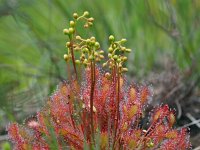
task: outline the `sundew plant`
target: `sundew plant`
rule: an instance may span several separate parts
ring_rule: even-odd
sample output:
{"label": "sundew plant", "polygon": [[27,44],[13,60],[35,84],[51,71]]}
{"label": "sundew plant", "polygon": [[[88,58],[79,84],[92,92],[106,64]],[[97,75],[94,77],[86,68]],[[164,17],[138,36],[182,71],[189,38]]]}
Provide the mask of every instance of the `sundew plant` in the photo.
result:
{"label": "sundew plant", "polygon": [[67,53],[63,56],[68,65],[68,72],[72,77],[66,81],[61,82],[56,91],[48,98],[44,107],[39,111],[35,117],[31,117],[25,121],[24,125],[13,123],[8,126],[9,137],[13,144],[14,149],[19,150],[54,150],[75,149],[79,150],[84,149],[94,149],[105,150],[109,149],[118,150],[143,150],[150,149],[173,150],[181,150],[190,149],[189,135],[187,129],[183,128],[179,130],[173,128],[175,121],[175,112],[166,105],[161,105],[152,110],[148,119],[148,124],[143,122],[143,119],[146,118],[144,111],[151,97],[151,89],[147,86],[138,86],[135,84],[129,84],[124,76],[128,69],[124,66],[127,60],[127,56],[131,49],[125,47],[126,39],[116,40],[114,36],[110,35],[108,40],[109,42],[108,55],[104,57],[104,52],[95,37],[86,37],[78,34],[79,26],[83,24],[86,29],[94,24],[94,18],[90,17],[87,11],[80,15],[74,12],[73,19],[69,24],[69,28],[62,30],[69,40],[66,43]]}

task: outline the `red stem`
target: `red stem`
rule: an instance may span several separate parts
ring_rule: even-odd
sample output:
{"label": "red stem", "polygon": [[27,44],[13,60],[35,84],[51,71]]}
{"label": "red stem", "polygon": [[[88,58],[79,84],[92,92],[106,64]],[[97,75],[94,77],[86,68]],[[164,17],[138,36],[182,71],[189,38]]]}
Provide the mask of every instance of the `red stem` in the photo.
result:
{"label": "red stem", "polygon": [[115,66],[113,73],[114,83],[115,81],[115,88],[116,86],[116,71],[117,73],[117,106],[116,110],[117,108],[116,112],[116,116],[117,118],[115,123],[114,136],[114,140],[115,140],[113,144],[113,150],[115,148],[115,144],[117,137],[116,138],[117,134],[118,124],[120,117],[119,106],[120,100],[119,102],[120,96],[120,76],[118,67],[117,66],[117,70]]}
{"label": "red stem", "polygon": [[91,62],[91,85],[90,100],[90,111],[91,119],[90,117],[91,121],[91,132],[93,141],[94,143],[94,131],[93,116],[93,100],[94,94],[95,80],[95,63],[93,62]]}
{"label": "red stem", "polygon": [[76,77],[77,80],[77,72],[76,67],[74,54],[73,41],[71,41],[70,44],[70,48],[72,56],[72,60],[75,73]]}

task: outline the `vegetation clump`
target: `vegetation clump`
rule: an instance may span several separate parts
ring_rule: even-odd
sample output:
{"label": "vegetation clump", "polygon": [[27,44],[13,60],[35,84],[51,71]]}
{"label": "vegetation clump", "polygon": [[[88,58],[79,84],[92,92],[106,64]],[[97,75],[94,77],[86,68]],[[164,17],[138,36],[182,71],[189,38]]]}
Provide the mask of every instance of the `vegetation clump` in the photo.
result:
{"label": "vegetation clump", "polygon": [[[147,124],[141,124],[145,114],[144,110],[151,96],[151,92],[148,86],[137,86],[134,84],[128,84],[123,74],[129,70],[124,66],[127,59],[126,54],[131,52],[131,49],[125,47],[126,39],[116,40],[113,35],[109,36],[109,44],[107,61],[104,61],[104,52],[95,37],[84,38],[78,34],[77,25],[80,21],[84,21],[84,28],[88,28],[93,25],[94,18],[89,17],[89,12],[85,11],[80,17],[77,13],[73,13],[73,18],[68,29],[64,29],[63,32],[70,40],[66,43],[67,53],[63,55],[66,62],[72,61],[75,77],[69,81],[63,81],[58,87],[56,91],[47,101],[46,105],[38,112],[36,116],[27,120],[24,126],[14,123],[10,124],[8,128],[9,136],[13,143],[15,149],[25,150],[28,149],[38,150],[61,149],[115,149],[160,149],[165,150],[182,149],[190,149],[189,135],[186,128],[178,130],[173,128],[175,121],[175,113],[166,105],[161,105],[153,110]],[[83,72],[81,77],[78,72]],[[101,63],[104,68],[102,70]]]}

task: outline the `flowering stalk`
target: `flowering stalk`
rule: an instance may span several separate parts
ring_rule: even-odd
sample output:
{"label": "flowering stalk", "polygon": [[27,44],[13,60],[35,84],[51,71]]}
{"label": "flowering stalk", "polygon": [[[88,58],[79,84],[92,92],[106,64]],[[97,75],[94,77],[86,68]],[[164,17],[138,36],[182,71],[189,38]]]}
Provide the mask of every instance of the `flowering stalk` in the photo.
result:
{"label": "flowering stalk", "polygon": [[94,142],[95,142],[94,139],[94,131],[93,116],[93,99],[94,95],[95,81],[95,63],[93,62],[91,62],[91,85],[90,100],[90,111],[91,119],[90,117],[91,121],[91,130],[93,141]]}

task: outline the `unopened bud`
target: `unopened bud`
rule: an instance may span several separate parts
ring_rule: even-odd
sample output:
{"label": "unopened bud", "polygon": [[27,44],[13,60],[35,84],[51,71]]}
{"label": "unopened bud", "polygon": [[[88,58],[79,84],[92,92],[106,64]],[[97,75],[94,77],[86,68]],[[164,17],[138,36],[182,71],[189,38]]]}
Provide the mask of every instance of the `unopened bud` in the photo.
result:
{"label": "unopened bud", "polygon": [[122,61],[121,60],[119,57],[117,60],[118,63]]}
{"label": "unopened bud", "polygon": [[75,62],[76,64],[80,64],[80,60],[76,60]]}
{"label": "unopened bud", "polygon": [[113,48],[111,47],[110,46],[108,50],[110,54],[111,53],[113,52]]}
{"label": "unopened bud", "polygon": [[126,47],[121,47],[122,52],[123,51],[126,51]]}
{"label": "unopened bud", "polygon": [[123,59],[123,61],[127,61],[127,57],[125,56],[121,59]]}
{"label": "unopened bud", "polygon": [[78,18],[78,14],[76,13],[73,14],[74,19],[77,19]]}
{"label": "unopened bud", "polygon": [[89,60],[93,60],[94,58],[91,54],[89,57]]}
{"label": "unopened bud", "polygon": [[76,36],[77,41],[78,40],[81,40],[81,37],[80,36]]}
{"label": "unopened bud", "polygon": [[98,52],[101,54],[104,54],[104,51],[102,50]]}
{"label": "unopened bud", "polygon": [[70,47],[70,42],[67,42],[66,45],[66,47]]}
{"label": "unopened bud", "polygon": [[89,51],[88,48],[84,48],[83,51],[85,53],[87,53]]}
{"label": "unopened bud", "polygon": [[114,41],[114,36],[112,35],[109,36],[109,41]]}
{"label": "unopened bud", "polygon": [[69,28],[69,34],[73,34],[75,30],[73,28]]}
{"label": "unopened bud", "polygon": [[115,55],[114,54],[113,59],[117,60],[119,58],[117,57],[119,56]]}
{"label": "unopened bud", "polygon": [[70,27],[74,27],[75,26],[75,22],[74,21],[70,21]]}
{"label": "unopened bud", "polygon": [[93,22],[94,20],[94,18],[90,17],[92,18],[88,18],[89,23],[90,22]]}
{"label": "unopened bud", "polygon": [[105,67],[107,64],[108,63],[103,63],[103,67]]}
{"label": "unopened bud", "polygon": [[126,52],[130,53],[131,51],[131,49],[126,49]]}
{"label": "unopened bud", "polygon": [[104,59],[104,56],[102,55],[98,56],[101,58],[99,59]]}
{"label": "unopened bud", "polygon": [[90,39],[91,41],[95,41],[96,39],[93,35]]}
{"label": "unopened bud", "polygon": [[123,73],[124,72],[127,72],[128,70],[128,68],[122,68]]}
{"label": "unopened bud", "polygon": [[87,12],[86,10],[83,15],[86,16],[90,15],[89,14],[88,10]]}
{"label": "unopened bud", "polygon": [[122,39],[121,42],[121,43],[125,43],[127,40],[126,39]]}
{"label": "unopened bud", "polygon": [[92,22],[88,22],[88,25],[91,26],[94,24]]}
{"label": "unopened bud", "polygon": [[99,42],[95,42],[95,47],[98,49],[100,46]]}
{"label": "unopened bud", "polygon": [[64,29],[63,32],[66,36],[67,35],[69,34],[69,30],[68,29]]}
{"label": "unopened bud", "polygon": [[90,25],[86,24],[85,23],[84,28],[88,28],[89,26]]}
{"label": "unopened bud", "polygon": [[64,58],[67,62],[69,60],[69,56],[66,54],[64,54]]}

